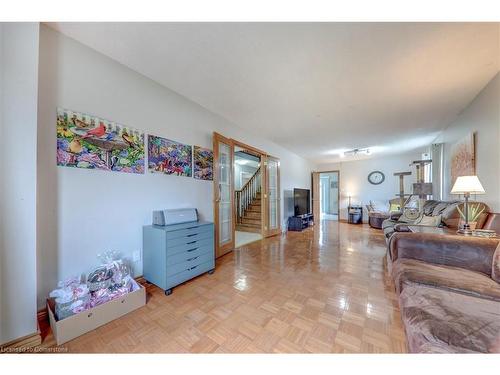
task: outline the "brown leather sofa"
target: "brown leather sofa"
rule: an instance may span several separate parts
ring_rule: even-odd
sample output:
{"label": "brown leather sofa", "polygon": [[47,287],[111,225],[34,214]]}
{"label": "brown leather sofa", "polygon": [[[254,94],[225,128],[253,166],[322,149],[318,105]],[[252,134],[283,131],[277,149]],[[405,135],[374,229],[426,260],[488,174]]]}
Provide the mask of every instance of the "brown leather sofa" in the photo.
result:
{"label": "brown leather sofa", "polygon": [[[452,235],[413,233],[394,233],[390,242],[388,258],[399,299],[401,314],[407,336],[408,350],[413,353],[500,353],[500,240]],[[500,214],[489,214],[483,227],[496,230],[500,234]]]}
{"label": "brown leather sofa", "polygon": [[[463,210],[463,201],[445,201],[429,200],[424,203],[422,210],[425,216],[436,216],[441,215],[441,226],[448,227],[448,228],[457,229],[460,221],[460,215],[457,207],[459,207]],[[398,230],[398,224],[405,224],[400,219],[402,213],[396,213],[382,223],[382,227],[385,236],[388,243],[394,232]],[[488,206],[483,203],[480,203],[484,209],[477,222],[477,229],[485,229],[485,223],[487,219],[489,210]],[[471,202],[475,204],[478,202]]]}

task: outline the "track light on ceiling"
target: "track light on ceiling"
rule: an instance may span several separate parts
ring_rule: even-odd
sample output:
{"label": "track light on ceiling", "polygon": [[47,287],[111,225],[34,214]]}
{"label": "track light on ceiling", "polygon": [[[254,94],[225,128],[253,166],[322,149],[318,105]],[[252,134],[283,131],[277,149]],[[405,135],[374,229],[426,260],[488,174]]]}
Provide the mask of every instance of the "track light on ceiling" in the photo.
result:
{"label": "track light on ceiling", "polygon": [[355,156],[361,154],[366,155],[370,155],[370,149],[368,148],[360,149],[356,148],[356,149],[346,151],[342,154],[345,156]]}

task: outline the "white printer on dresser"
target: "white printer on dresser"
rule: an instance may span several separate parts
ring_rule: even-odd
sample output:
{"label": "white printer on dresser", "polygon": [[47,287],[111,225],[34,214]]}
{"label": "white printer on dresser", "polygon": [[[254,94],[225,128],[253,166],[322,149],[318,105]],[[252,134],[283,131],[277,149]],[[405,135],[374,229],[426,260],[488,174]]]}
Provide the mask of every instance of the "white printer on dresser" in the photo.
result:
{"label": "white printer on dresser", "polygon": [[193,208],[186,208],[184,209],[173,209],[157,210],[153,211],[153,225],[163,226],[183,223],[188,222],[193,222],[198,221],[198,217],[197,210]]}
{"label": "white printer on dresser", "polygon": [[163,289],[166,295],[172,294],[172,288],[205,272],[213,273],[215,266],[214,237],[214,226],[212,222],[198,221],[197,209],[177,209],[175,210],[167,210],[153,211],[153,225],[143,226],[143,273],[145,279]]}

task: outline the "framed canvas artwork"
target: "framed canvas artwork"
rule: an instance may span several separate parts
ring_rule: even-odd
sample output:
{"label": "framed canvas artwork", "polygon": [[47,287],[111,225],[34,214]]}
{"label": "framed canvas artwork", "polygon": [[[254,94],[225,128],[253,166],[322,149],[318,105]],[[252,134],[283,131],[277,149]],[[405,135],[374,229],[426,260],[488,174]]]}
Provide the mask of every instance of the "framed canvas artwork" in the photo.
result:
{"label": "framed canvas artwork", "polygon": [[192,177],[192,149],[191,145],[187,145],[174,141],[157,136],[152,135],[148,135],[148,168],[150,172],[155,173],[173,174],[179,176]]}
{"label": "framed canvas artwork", "polygon": [[144,132],[97,117],[69,110],[57,108],[57,165],[62,166],[89,169],[96,169],[129,173],[144,173],[145,163]]}
{"label": "framed canvas artwork", "polygon": [[464,176],[475,175],[475,155],[474,134],[470,133],[463,138],[457,141],[451,148],[451,186],[453,186],[455,182],[457,177]]}
{"label": "framed canvas artwork", "polygon": [[213,151],[209,149],[203,148],[199,146],[193,146],[193,157],[194,177],[195,179],[208,180],[213,180]]}

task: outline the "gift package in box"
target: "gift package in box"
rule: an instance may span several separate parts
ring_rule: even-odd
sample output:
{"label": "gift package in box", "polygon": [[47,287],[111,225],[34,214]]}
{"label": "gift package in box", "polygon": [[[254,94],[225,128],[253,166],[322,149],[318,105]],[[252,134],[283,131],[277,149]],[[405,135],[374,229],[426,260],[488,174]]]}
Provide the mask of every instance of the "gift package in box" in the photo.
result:
{"label": "gift package in box", "polygon": [[130,275],[130,268],[124,259],[120,259],[115,252],[107,252],[100,256],[102,264],[87,275],[67,279],[58,283],[58,288],[51,292],[47,301],[47,305],[51,327],[58,345],[70,340],[145,305],[145,289],[136,282]]}

